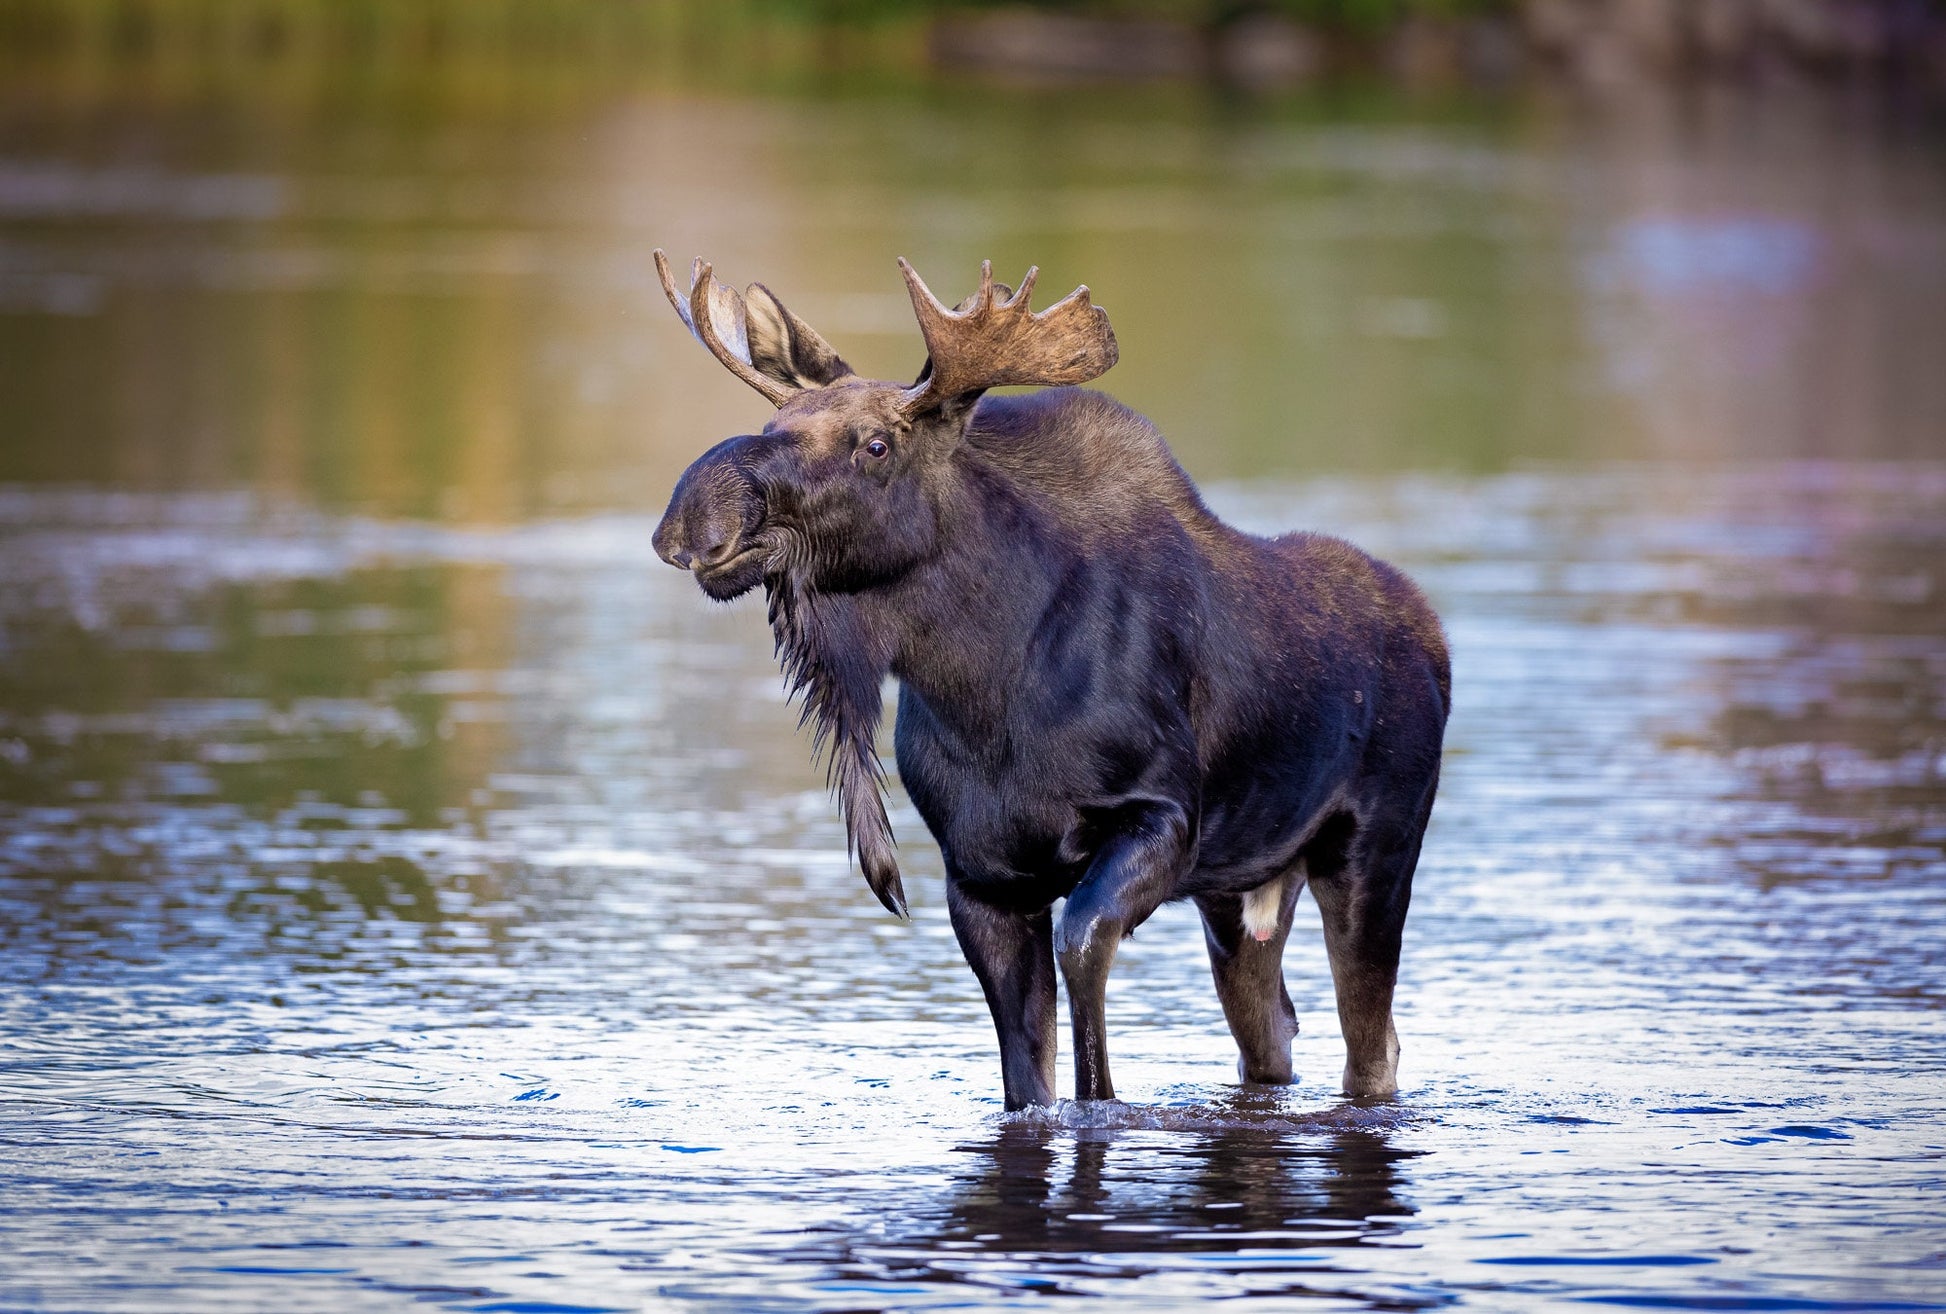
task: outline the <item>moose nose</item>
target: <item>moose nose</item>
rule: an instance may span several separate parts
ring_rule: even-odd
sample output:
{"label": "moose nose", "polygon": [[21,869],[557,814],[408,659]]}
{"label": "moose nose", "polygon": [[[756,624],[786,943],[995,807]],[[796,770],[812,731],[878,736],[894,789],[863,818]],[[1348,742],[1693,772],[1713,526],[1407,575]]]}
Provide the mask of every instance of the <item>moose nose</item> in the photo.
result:
{"label": "moose nose", "polygon": [[732,557],[739,548],[738,535],[732,535],[696,549],[669,542],[657,544],[658,555],[669,564],[684,570],[709,570]]}
{"label": "moose nose", "polygon": [[701,574],[722,566],[747,546],[761,516],[762,502],[751,478],[738,463],[749,447],[769,441],[747,435],[725,440],[694,462],[679,480],[667,508],[653,535],[653,547],[662,560],[679,568]]}
{"label": "moose nose", "polygon": [[660,559],[673,566],[688,570],[692,558],[690,552],[681,544],[677,533],[669,521],[665,521],[658,529],[653,540],[653,546]]}

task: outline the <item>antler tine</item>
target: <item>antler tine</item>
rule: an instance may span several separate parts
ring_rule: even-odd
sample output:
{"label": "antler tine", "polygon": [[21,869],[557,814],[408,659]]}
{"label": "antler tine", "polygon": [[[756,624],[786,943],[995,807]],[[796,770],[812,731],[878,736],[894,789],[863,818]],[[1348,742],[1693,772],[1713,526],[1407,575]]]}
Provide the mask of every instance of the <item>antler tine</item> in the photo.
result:
{"label": "antler tine", "polygon": [[913,266],[903,257],[898,257],[898,263],[915,307],[915,312],[920,317],[923,331],[926,313],[920,306],[921,297],[939,315],[951,314],[946,306],[934,295]]}
{"label": "antler tine", "polygon": [[678,292],[668,258],[662,248],[655,248],[653,258],[665,295],[685,325],[692,333],[696,333],[687,298]]}
{"label": "antler tine", "polygon": [[693,266],[690,305],[692,321],[702,342],[734,373],[776,406],[780,406],[797,391],[781,384],[758,371],[750,362],[745,309],[742,297],[732,289],[722,287],[713,280],[713,265],[698,258]]}
{"label": "antler tine", "polygon": [[1030,267],[1022,279],[1018,289],[1009,304],[1026,308],[1030,306],[1032,294],[1040,273],[1038,265]]}
{"label": "antler tine", "polygon": [[[719,299],[711,263],[697,257],[692,262],[689,301],[689,319],[693,329],[705,346],[736,373],[743,354],[736,351],[717,322]],[[741,306],[727,307],[730,333],[747,343],[747,330],[739,322],[743,317],[737,313]]]}
{"label": "antler tine", "polygon": [[690,292],[686,299],[679,294],[666,254],[658,247],[653,256],[665,293],[687,327],[730,371],[776,406],[780,406],[798,391],[763,374],[751,364],[744,301],[737,292],[714,282],[712,265],[699,257],[692,263]]}
{"label": "antler tine", "polygon": [[926,411],[950,399],[1004,385],[1057,386],[1088,382],[1115,365],[1119,351],[1105,313],[1091,304],[1089,291],[1084,285],[1043,313],[1032,313],[1030,299],[1039,274],[1038,266],[1030,268],[1017,291],[1003,301],[996,298],[990,260],[982,263],[979,292],[951,311],[933,294],[910,263],[901,257],[899,261],[931,360],[927,374],[906,392],[903,407],[909,415]]}

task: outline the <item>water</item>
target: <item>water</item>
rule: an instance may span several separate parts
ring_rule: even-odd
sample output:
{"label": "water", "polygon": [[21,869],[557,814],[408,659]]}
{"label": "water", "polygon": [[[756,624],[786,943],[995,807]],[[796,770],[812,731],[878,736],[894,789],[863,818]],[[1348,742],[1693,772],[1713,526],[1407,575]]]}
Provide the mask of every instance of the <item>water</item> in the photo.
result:
{"label": "water", "polygon": [[[0,1307],[878,1310],[1106,1296],[1116,1307],[1419,1308],[1946,1309],[1946,475],[1938,343],[1946,211],[1938,166],[1894,131],[1837,141],[1819,118],[1656,130],[1542,115],[1368,122],[1169,104],[1104,111],[1031,96],[955,104],[602,99],[517,114],[392,117],[12,98],[0,123],[0,412],[0,1181]],[[711,608],[648,548],[655,510],[680,464],[757,407],[674,330],[640,266],[649,239],[764,277],[867,367],[892,371],[914,344],[885,302],[894,247],[948,269],[1013,251],[1096,286],[1127,351],[1107,385],[1158,415],[1222,512],[1248,527],[1339,531],[1412,570],[1448,619],[1457,689],[1445,781],[1418,878],[1401,991],[1402,1097],[1359,1107],[1333,1094],[1342,1051],[1308,901],[1287,969],[1303,1027],[1290,1091],[1240,1091],[1192,913],[1166,908],[1123,951],[1109,993],[1118,1104],[1003,1116],[989,1021],[945,921],[937,855],[896,796],[913,923],[889,920],[845,863],[843,833],[782,697],[758,607]],[[1050,157],[1078,170],[1046,207],[1029,201]],[[1023,174],[998,167],[1025,140],[1047,143]]]}

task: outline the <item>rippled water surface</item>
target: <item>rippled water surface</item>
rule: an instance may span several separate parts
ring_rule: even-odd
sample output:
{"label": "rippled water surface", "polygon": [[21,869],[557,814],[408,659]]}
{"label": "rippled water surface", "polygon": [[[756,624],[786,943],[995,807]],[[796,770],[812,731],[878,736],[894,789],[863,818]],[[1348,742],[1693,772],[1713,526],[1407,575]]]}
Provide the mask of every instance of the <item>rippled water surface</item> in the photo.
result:
{"label": "rippled water surface", "polygon": [[1121,1106],[1003,1118],[986,1015],[945,923],[936,855],[902,814],[917,917],[894,924],[846,868],[842,831],[788,724],[755,607],[710,610],[647,551],[650,520],[620,515],[482,532],[336,517],[232,498],[12,494],[2,504],[6,572],[5,1049],[6,1299],[56,1309],[231,1301],[325,1309],[412,1296],[488,1309],[723,1303],[737,1308],[967,1305],[1040,1290],[1168,1307],[1191,1295],[1288,1296],[1383,1308],[1594,1300],[1681,1307],[1874,1308],[1941,1301],[1946,880],[1939,578],[1946,561],[1946,470],[1786,466],[1702,475],[1647,470],[1222,488],[1218,502],[1248,525],[1303,522],[1346,531],[1413,568],[1445,610],[1459,659],[1449,772],[1418,882],[1400,1010],[1406,1086],[1398,1103],[1355,1108],[1331,1093],[1342,1056],[1316,937],[1293,939],[1300,1085],[1275,1094],[1239,1091],[1192,914],[1168,908],[1127,947],[1110,995]]}
{"label": "rippled water surface", "polygon": [[[334,118],[216,104],[0,101],[0,424],[0,1308],[910,1309],[1097,1297],[1102,1308],[1419,1308],[1946,1309],[1946,404],[1938,368],[1946,226],[1938,164],[1895,136],[1841,149],[1758,116],[1723,136],[1528,121],[1344,124],[1181,109],[1118,120],[1088,100],[860,106],[648,99],[503,117]],[[782,696],[759,606],[710,607],[648,547],[655,510],[680,464],[754,411],[671,324],[640,261],[649,240],[730,250],[881,369],[917,353],[886,274],[902,246],[951,264],[1013,251],[1094,283],[1126,346],[1110,386],[1157,414],[1221,511],[1248,527],[1330,529],[1408,567],[1447,617],[1457,688],[1444,784],[1418,878],[1399,999],[1403,1092],[1366,1107],[1334,1094],[1343,1051],[1308,901],[1286,967],[1303,1026],[1291,1090],[1240,1089],[1192,911],[1166,908],[1122,951],[1109,996],[1118,1103],[1004,1117],[986,1009],[946,925],[936,850],[895,793],[914,921],[889,920],[847,865],[842,829]],[[1052,154],[1067,180],[1042,203],[1030,177]]]}

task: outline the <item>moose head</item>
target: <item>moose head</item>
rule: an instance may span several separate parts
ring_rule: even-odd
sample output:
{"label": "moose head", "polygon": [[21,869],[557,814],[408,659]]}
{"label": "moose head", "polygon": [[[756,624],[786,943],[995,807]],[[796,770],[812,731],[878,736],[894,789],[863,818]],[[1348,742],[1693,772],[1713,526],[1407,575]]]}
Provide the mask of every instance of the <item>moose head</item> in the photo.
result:
{"label": "moose head", "polygon": [[1081,384],[1104,374],[1119,358],[1114,334],[1084,285],[1038,315],[1029,306],[1039,270],[1031,267],[1016,290],[994,281],[990,262],[983,263],[979,290],[948,310],[907,261],[899,260],[929,357],[912,385],[859,378],[826,340],[759,283],[742,294],[716,283],[710,263],[695,261],[687,296],[680,292],[663,251],[654,260],[665,292],[682,321],[724,366],[778,409],[760,432],[728,438],[701,456],[682,476],[653,540],[661,559],[691,572],[706,595],[726,602],[765,584],[780,658],[820,746],[831,745],[830,774],[867,882],[889,910],[903,915],[905,902],[880,787],[883,774],[872,748],[886,663],[846,599],[892,582],[942,550],[941,510],[954,500],[953,454],[984,391],[1004,385],[1052,386]]}
{"label": "moose head", "polygon": [[670,301],[688,328],[728,369],[778,408],[760,433],[729,438],[696,461],[682,477],[653,542],[662,559],[692,572],[707,595],[727,601],[788,570],[816,591],[849,591],[897,576],[936,546],[937,486],[982,394],[992,387],[1072,385],[1094,380],[1117,362],[1118,348],[1104,312],[1092,305],[1085,285],[1038,315],[1029,308],[1039,269],[1030,268],[1017,291],[994,281],[990,261],[982,265],[980,290],[950,310],[937,300],[908,261],[899,261],[930,358],[913,385],[861,379],[817,331],[793,314],[761,283],[741,295],[715,282],[710,264],[696,260],[687,297],[679,293],[665,254],[655,251],[657,270]]}

